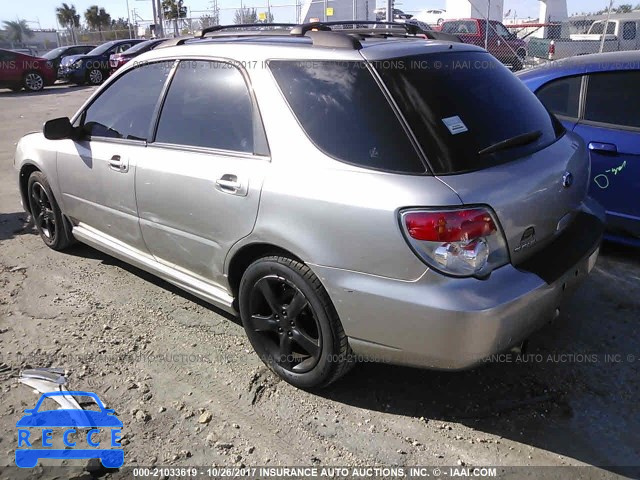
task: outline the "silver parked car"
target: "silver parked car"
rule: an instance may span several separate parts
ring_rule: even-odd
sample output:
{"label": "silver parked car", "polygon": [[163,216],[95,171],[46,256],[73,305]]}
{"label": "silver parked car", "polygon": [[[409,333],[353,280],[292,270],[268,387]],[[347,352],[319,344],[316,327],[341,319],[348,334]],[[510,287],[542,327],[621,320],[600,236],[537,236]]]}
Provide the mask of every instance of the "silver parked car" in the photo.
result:
{"label": "silver parked car", "polygon": [[263,30],[234,35],[220,27],[198,39],[177,41],[142,55],[122,68],[88,99],[72,119],[49,120],[41,133],[28,134],[18,143],[15,162],[23,202],[45,243],[57,251],[77,240],[155,274],[226,311],[239,314],[251,343],[263,361],[286,381],[303,388],[325,386],[343,374],[360,357],[398,364],[441,369],[463,369],[477,364],[491,354],[511,348],[556,315],[565,297],[589,274],[597,258],[605,212],[587,196],[590,169],[584,142],[563,128],[524,85],[486,51],[470,45],[426,40],[407,35],[386,35],[381,29],[337,30],[315,25],[276,32]]}

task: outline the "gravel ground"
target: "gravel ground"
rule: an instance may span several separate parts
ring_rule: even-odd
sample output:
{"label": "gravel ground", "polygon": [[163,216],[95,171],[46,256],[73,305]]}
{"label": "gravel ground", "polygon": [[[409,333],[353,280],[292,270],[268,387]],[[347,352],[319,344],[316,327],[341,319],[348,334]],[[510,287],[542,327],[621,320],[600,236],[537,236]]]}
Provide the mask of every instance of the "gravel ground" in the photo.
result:
{"label": "gravel ground", "polygon": [[[73,113],[93,89],[61,86],[34,95],[0,90],[0,466],[12,466],[17,439],[15,424],[25,408],[32,408],[38,396],[15,379],[22,368],[56,366],[68,370],[69,389],[94,391],[124,422],[125,465],[249,465],[376,465],[557,466],[596,465],[592,476],[621,473],[620,466],[640,466],[640,416],[638,411],[640,356],[640,258],[634,250],[606,245],[590,279],[565,306],[559,319],[531,337],[527,357],[488,364],[471,371],[456,373],[426,371],[375,364],[360,364],[327,391],[311,394],[292,387],[270,374],[254,354],[238,321],[158,279],[81,244],[62,254],[46,248],[21,209],[13,163],[16,142],[23,134],[40,128],[44,120]],[[542,471],[530,470],[529,476],[540,477]]]}

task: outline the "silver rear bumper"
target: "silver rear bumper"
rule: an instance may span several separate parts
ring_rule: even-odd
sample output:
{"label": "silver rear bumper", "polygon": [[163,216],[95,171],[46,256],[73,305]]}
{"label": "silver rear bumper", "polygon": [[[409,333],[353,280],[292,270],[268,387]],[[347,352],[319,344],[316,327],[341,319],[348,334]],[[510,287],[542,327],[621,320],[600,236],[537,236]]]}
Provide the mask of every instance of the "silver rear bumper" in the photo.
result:
{"label": "silver rear bumper", "polygon": [[601,234],[592,243],[581,258],[550,283],[536,274],[508,265],[496,270],[487,280],[450,278],[428,270],[418,281],[408,282],[315,265],[309,265],[322,281],[334,303],[356,358],[420,367],[457,370],[472,367],[493,354],[504,351],[520,342],[553,318],[567,296],[579,286],[593,268],[599,252]]}

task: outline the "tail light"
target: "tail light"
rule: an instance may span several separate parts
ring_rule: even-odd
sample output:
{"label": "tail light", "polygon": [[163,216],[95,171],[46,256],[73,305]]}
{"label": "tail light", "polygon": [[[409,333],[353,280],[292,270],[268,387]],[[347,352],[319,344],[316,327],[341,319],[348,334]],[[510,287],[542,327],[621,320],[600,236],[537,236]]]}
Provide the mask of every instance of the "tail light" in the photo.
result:
{"label": "tail light", "polygon": [[445,274],[458,277],[485,277],[494,269],[504,265],[509,261],[508,251],[504,237],[498,226],[493,213],[486,207],[438,210],[414,209],[402,211],[400,215],[404,235],[415,253],[429,266]]}
{"label": "tail light", "polygon": [[554,40],[552,40],[549,45],[549,60],[553,60],[555,56],[556,52],[556,45]]}

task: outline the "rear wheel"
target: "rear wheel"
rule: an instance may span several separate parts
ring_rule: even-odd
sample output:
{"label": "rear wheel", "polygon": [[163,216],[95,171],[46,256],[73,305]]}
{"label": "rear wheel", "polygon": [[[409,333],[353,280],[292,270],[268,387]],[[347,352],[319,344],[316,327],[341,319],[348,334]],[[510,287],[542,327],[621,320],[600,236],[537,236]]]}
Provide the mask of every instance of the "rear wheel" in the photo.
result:
{"label": "rear wheel", "polygon": [[31,214],[35,227],[46,245],[55,250],[62,250],[69,246],[73,241],[70,224],[64,218],[60,209],[53,195],[46,177],[41,172],[37,171],[29,176],[28,187],[28,195]]}
{"label": "rear wheel", "polygon": [[314,273],[304,264],[291,258],[279,256],[269,256],[257,260],[248,267],[241,280],[239,292],[240,315],[247,335],[254,349],[264,363],[279,376],[296,387],[309,389],[326,386],[347,372],[352,363],[347,338],[334,308],[327,293]]}
{"label": "rear wheel", "polygon": [[23,83],[26,90],[34,92],[42,90],[44,87],[44,79],[40,73],[31,71],[25,74]]}

